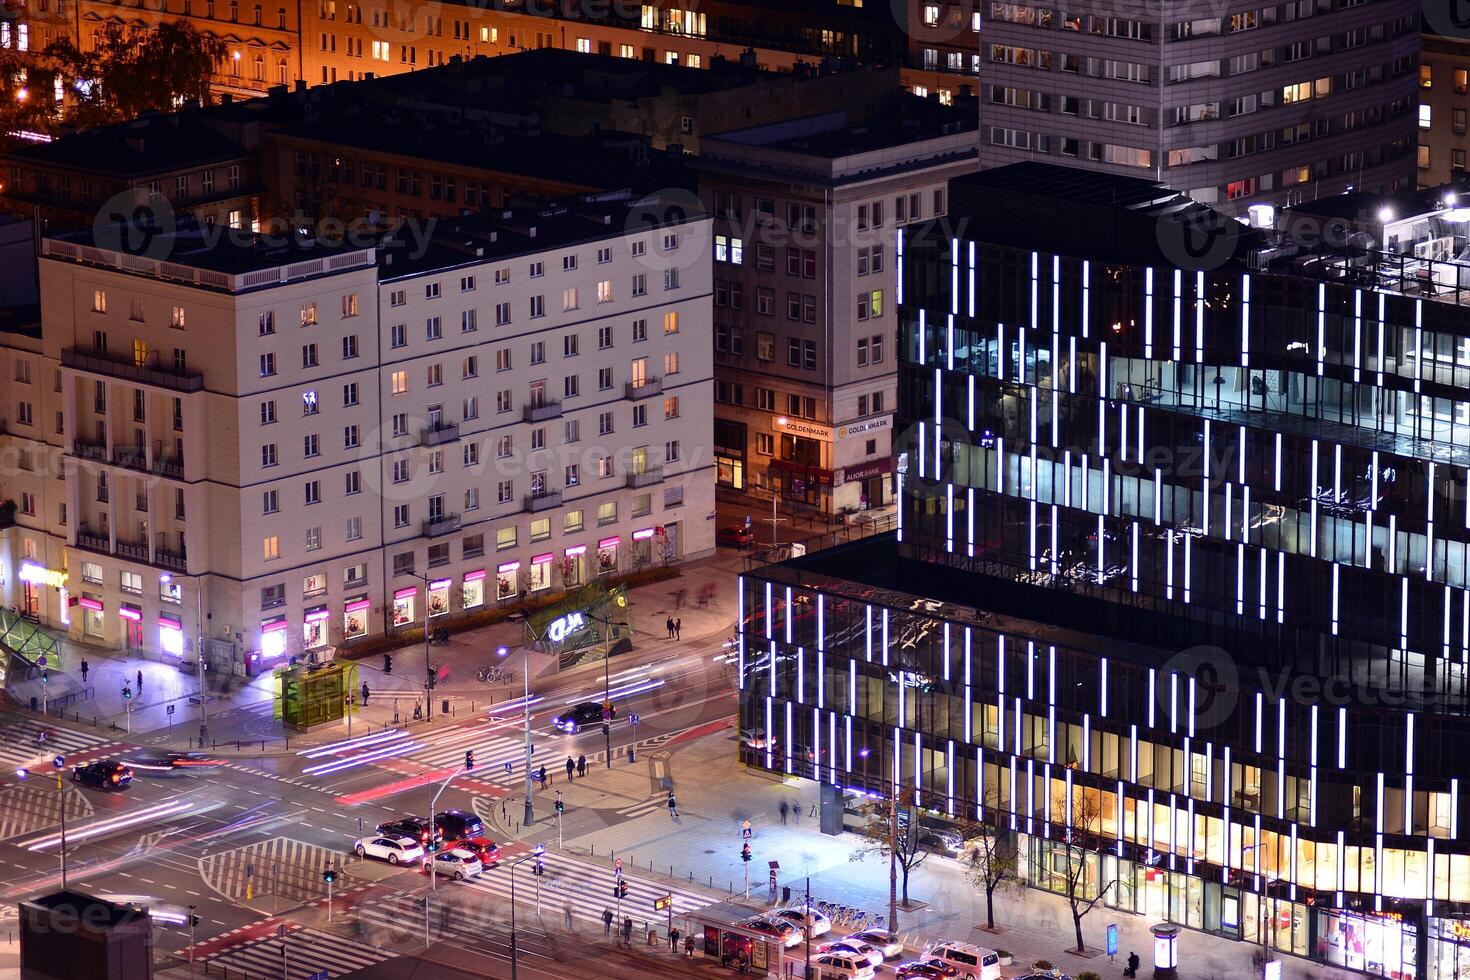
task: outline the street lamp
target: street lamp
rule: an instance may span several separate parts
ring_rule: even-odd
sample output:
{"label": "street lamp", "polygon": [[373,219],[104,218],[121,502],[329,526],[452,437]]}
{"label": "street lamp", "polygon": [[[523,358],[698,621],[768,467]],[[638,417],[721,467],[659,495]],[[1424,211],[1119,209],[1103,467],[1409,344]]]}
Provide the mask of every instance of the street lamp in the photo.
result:
{"label": "street lamp", "polygon": [[[607,713],[611,705],[610,698],[610,648],[612,621],[609,617],[602,617],[587,611],[586,617],[602,625],[604,642],[604,678],[605,684],[604,707],[605,761],[608,769],[612,768],[611,760],[612,756],[610,736],[611,719]],[[623,625],[631,620],[630,615]]]}
{"label": "street lamp", "polygon": [[414,571],[409,571],[404,574],[423,582],[425,586],[424,598],[424,644],[425,664],[424,705],[426,712],[426,717],[431,721],[433,716],[432,701],[432,682],[434,671],[430,661],[430,621],[431,615],[429,594],[433,580],[428,576],[420,574]]}
{"label": "street lamp", "polygon": [[515,871],[522,864],[528,861],[536,860],[540,855],[533,853],[527,855],[512,863],[510,867],[511,897],[510,959],[511,975],[511,980],[517,980],[518,970],[517,931],[517,923],[515,889]]}
{"label": "street lamp", "polygon": [[[524,741],[525,753],[525,788],[523,826],[530,826],[534,821],[532,778],[532,761],[533,751],[531,725],[529,679],[529,650],[523,656],[523,679],[524,685],[523,708]],[[498,657],[503,658],[509,654],[509,648],[501,645],[496,651]],[[525,620],[524,615],[520,615],[526,630],[530,632],[529,622]]]}

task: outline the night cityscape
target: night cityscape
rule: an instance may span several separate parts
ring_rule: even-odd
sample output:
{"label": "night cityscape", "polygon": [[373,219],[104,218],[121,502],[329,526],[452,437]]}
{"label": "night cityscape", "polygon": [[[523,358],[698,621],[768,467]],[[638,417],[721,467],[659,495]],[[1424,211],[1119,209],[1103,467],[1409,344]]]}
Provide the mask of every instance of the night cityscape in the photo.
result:
{"label": "night cityscape", "polygon": [[1458,814],[1470,758],[1470,17],[1450,0],[1079,1],[1066,8],[999,2],[307,0],[0,0],[0,913],[0,976],[37,980],[434,980],[753,976],[782,980],[1470,980],[1470,842]]}

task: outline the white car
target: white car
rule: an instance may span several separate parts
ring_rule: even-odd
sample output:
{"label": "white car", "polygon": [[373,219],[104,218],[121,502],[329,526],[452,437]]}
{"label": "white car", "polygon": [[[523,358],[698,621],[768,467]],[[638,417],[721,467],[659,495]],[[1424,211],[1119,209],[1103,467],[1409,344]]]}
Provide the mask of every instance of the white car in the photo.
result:
{"label": "white car", "polygon": [[854,956],[863,958],[875,969],[883,965],[885,957],[881,950],[861,940],[849,939],[843,939],[824,944],[819,948],[819,952]]}
{"label": "white car", "polygon": [[815,954],[811,961],[812,971],[819,980],[873,980],[875,974],[873,966],[866,959],[848,954]]}
{"label": "white car", "polygon": [[422,861],[425,853],[420,843],[409,837],[393,837],[377,835],[361,838],[354,844],[354,852],[360,857],[371,857],[394,865],[407,864]]}
{"label": "white car", "polygon": [[901,956],[904,950],[904,944],[896,934],[882,930],[867,930],[846,936],[847,939],[866,943],[876,948],[882,952],[885,958],[893,958]]}
{"label": "white car", "polygon": [[474,853],[467,850],[457,848],[433,854],[432,860],[426,860],[423,865],[423,872],[450,877],[457,881],[462,881],[468,878],[478,876],[482,870],[482,864]]}
{"label": "white car", "polygon": [[832,925],[831,919],[816,909],[807,909],[800,906],[796,907],[777,910],[771,914],[791,922],[801,928],[808,928],[812,939],[831,933]]}

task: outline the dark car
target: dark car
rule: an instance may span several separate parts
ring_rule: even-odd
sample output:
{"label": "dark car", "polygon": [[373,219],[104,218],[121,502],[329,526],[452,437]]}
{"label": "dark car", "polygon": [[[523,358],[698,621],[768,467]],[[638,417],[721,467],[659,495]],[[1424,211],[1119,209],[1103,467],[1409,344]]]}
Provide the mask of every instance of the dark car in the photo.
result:
{"label": "dark car", "polygon": [[431,840],[429,827],[426,821],[416,817],[408,817],[381,823],[376,827],[376,834],[392,838],[401,837],[408,837],[418,841],[422,844],[426,844]]}
{"label": "dark car", "polygon": [[223,764],[222,760],[193,752],[178,752],[142,750],[127,757],[125,763],[143,774],[153,776],[164,776],[179,775],[194,771],[204,771],[211,770]]}
{"label": "dark car", "polygon": [[447,840],[477,837],[484,833],[484,826],[482,820],[474,814],[457,809],[449,809],[434,814],[435,827],[438,834]]}
{"label": "dark car", "polygon": [[105,791],[118,791],[128,788],[133,778],[133,770],[116,759],[108,759],[76,767],[73,771],[73,781],[83,786]]}
{"label": "dark car", "polygon": [[753,530],[743,525],[732,525],[717,530],[716,541],[717,545],[731,546],[739,548],[746,548],[754,543],[754,534]]}
{"label": "dark car", "polygon": [[457,840],[450,844],[448,849],[452,850],[457,849],[468,851],[474,854],[485,868],[498,865],[500,861],[500,849],[496,843],[483,836],[476,836]]}
{"label": "dark car", "polygon": [[[588,725],[601,723],[604,719],[602,704],[594,702],[582,702],[555,718],[554,724],[557,729],[569,733],[574,733]],[[616,717],[616,707],[610,709],[612,715]]]}
{"label": "dark car", "polygon": [[899,964],[895,968],[895,973],[898,980],[908,980],[908,978],[917,978],[917,980],[946,980],[955,972],[951,969],[947,971],[945,967],[937,961],[919,961],[915,960]]}

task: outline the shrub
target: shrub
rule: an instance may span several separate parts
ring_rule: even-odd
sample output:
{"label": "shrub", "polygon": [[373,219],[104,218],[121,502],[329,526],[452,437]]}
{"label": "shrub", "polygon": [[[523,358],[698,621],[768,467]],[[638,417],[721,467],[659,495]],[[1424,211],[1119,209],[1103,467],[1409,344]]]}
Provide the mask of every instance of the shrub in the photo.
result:
{"label": "shrub", "polygon": [[1042,959],[1035,961],[1032,965],[1032,969],[1040,971],[1049,971],[1054,968],[1054,964],[1047,960]]}
{"label": "shrub", "polygon": [[997,956],[1003,959],[1010,959],[1014,957],[1011,951],[1003,949],[996,949]]}
{"label": "shrub", "polygon": [[1101,980],[1100,976],[1096,973],[1090,971],[1086,971],[1078,974],[1077,980]]}

